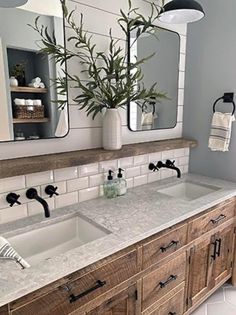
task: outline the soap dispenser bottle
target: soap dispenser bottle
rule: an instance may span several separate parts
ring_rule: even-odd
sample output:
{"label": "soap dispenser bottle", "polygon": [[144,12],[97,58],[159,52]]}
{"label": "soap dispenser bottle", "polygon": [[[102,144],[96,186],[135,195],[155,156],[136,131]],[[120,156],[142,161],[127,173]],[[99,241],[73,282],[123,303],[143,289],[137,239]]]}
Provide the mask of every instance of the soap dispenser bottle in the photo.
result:
{"label": "soap dispenser bottle", "polygon": [[118,190],[117,189],[117,185],[113,178],[112,173],[115,173],[111,170],[109,170],[107,179],[104,183],[104,196],[109,199],[117,197],[118,193],[117,195]]}
{"label": "soap dispenser bottle", "polygon": [[120,168],[119,168],[117,177],[116,181],[117,189],[117,195],[120,196],[125,195],[127,191],[127,181],[123,178],[123,174],[122,173],[124,170]]}

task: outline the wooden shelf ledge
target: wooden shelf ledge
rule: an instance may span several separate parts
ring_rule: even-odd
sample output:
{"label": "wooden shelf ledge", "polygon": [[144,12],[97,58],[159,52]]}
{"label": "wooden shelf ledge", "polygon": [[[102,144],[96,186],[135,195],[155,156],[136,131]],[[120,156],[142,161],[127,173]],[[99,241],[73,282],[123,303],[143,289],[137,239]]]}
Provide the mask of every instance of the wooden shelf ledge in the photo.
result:
{"label": "wooden shelf ledge", "polygon": [[45,94],[49,91],[45,88],[40,88],[24,87],[10,87],[10,91],[12,92],[19,93],[30,93],[41,94]]}
{"label": "wooden shelf ledge", "polygon": [[49,118],[42,118],[38,119],[13,119],[13,124],[27,124],[32,123],[30,124],[39,123],[45,123],[49,122]]}
{"label": "wooden shelf ledge", "polygon": [[36,156],[4,160],[0,160],[0,178],[4,178],[28,174],[63,168],[82,165],[127,157],[140,155],[188,147],[192,148],[197,146],[197,141],[180,138],[174,139],[134,144],[124,145],[120,151],[107,151],[102,148],[60,153]]}

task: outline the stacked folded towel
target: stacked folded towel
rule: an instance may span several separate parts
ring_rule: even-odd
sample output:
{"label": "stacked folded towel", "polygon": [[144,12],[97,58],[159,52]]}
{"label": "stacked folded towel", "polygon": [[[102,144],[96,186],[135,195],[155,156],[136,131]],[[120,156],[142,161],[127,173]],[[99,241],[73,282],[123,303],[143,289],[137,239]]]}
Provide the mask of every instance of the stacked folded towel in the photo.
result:
{"label": "stacked folded towel", "polygon": [[45,88],[45,85],[42,81],[40,77],[35,77],[37,78],[32,79],[31,83],[28,85],[29,87],[38,88]]}
{"label": "stacked folded towel", "polygon": [[229,146],[231,138],[232,124],[235,120],[234,114],[233,116],[232,113],[227,113],[215,112],[213,116],[211,130],[208,147],[213,151],[219,151],[224,152],[229,151]]}
{"label": "stacked folded towel", "polygon": [[28,268],[31,266],[17,253],[6,239],[2,237],[0,237],[0,259],[10,259],[15,261],[19,264],[20,264],[23,269]]}

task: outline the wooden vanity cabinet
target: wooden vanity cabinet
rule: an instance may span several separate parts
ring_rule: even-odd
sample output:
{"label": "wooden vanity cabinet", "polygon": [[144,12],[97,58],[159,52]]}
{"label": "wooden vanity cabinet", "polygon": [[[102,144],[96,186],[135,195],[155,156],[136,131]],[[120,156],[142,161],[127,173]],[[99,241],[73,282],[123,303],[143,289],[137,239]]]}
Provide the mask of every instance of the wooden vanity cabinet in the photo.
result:
{"label": "wooden vanity cabinet", "polygon": [[[138,314],[137,293],[137,289],[136,285],[134,285],[130,287],[117,294],[113,297],[107,300],[100,305],[98,306],[94,309],[88,312],[84,313],[84,315],[136,315]],[[81,313],[79,312],[74,312],[70,315],[81,315]]]}
{"label": "wooden vanity cabinet", "polygon": [[205,238],[190,249],[190,264],[189,273],[188,296],[189,307],[191,307],[198,303],[212,290],[219,285],[222,284],[230,278],[232,274],[233,259],[235,239],[234,234],[235,225],[232,224]]}
{"label": "wooden vanity cabinet", "polygon": [[[235,247],[235,199],[231,198],[197,216],[146,239],[117,253],[62,279],[48,286],[19,299],[0,309],[0,315],[174,315],[188,315],[220,286],[232,277],[234,285],[236,281],[236,270],[234,262],[236,256]],[[71,301],[74,295],[75,300]]]}

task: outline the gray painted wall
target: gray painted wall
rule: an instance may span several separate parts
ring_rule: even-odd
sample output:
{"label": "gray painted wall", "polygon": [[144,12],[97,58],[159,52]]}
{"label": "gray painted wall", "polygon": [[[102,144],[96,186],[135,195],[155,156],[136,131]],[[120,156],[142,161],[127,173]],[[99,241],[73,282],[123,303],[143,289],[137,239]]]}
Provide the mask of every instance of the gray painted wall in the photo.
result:
{"label": "gray painted wall", "polygon": [[[208,149],[208,141],[212,116],[212,107],[215,100],[223,95],[224,92],[236,92],[236,21],[235,17],[236,7],[236,0],[227,0],[227,5],[220,0],[198,0],[202,4],[206,12],[206,16],[202,21],[190,24],[188,25],[187,48],[186,82],[183,136],[197,139],[199,143],[198,147],[192,151],[190,162],[190,171],[210,176],[236,181],[236,122],[234,123],[230,151],[225,153],[217,152],[213,152]],[[222,103],[219,103],[217,110],[226,111],[231,111],[232,107]]]}

